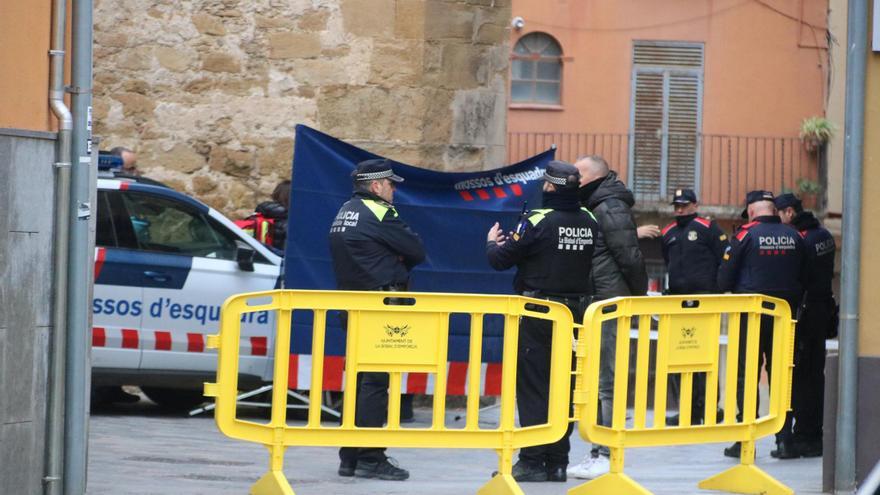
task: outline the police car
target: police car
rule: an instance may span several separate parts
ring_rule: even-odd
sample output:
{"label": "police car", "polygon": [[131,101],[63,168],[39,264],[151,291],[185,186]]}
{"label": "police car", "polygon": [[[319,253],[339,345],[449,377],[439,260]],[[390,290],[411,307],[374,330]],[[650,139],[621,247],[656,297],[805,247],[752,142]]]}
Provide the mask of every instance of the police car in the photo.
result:
{"label": "police car", "polygon": [[[149,180],[121,177],[102,170],[97,184],[95,278],[93,301],[92,372],[94,386],[138,385],[150,398],[161,405],[177,409],[189,408],[203,401],[202,382],[213,380],[217,362],[216,351],[206,349],[206,335],[218,333],[221,306],[226,298],[236,293],[271,290],[279,277],[281,259],[221,214],[199,201]],[[241,337],[240,379],[244,387],[271,379],[274,326],[272,315],[267,312],[251,313],[242,321]]]}

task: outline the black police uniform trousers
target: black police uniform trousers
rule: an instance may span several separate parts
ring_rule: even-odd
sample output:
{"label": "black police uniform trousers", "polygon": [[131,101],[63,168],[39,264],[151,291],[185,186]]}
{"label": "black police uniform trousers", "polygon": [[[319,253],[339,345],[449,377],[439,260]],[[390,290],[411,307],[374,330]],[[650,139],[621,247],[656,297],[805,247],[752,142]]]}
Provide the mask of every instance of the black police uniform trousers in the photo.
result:
{"label": "black police uniform trousers", "polygon": [[[360,372],[357,378],[357,390],[355,414],[355,425],[359,427],[383,427],[386,421],[388,413],[389,385],[389,374],[379,372]],[[381,462],[386,459],[385,448],[370,448],[342,447],[339,451],[339,457],[343,464],[353,465],[359,462]],[[375,290],[392,291],[403,290],[403,287],[383,287]],[[347,328],[347,314],[343,313],[341,317],[343,321],[343,326]],[[393,297],[389,304],[395,304]]]}
{"label": "black police uniform trousers", "polygon": [[[387,373],[365,372],[358,375],[355,420],[355,425],[359,427],[382,427],[385,423],[387,418],[389,377]],[[339,456],[342,463],[354,465],[358,462],[382,462],[386,457],[384,448],[370,448],[342,447],[339,451]]]}
{"label": "black police uniform trousers", "polygon": [[[697,424],[702,423],[704,417],[705,407],[706,383],[706,373],[702,372],[693,374],[691,396],[691,424]],[[678,398],[680,405],[681,379],[681,374],[676,373],[669,375],[669,386],[674,396]],[[711,294],[712,292],[693,291],[689,294]],[[672,296],[678,293],[669,291]]]}
{"label": "black police uniform trousers", "polygon": [[[548,414],[552,337],[552,321],[523,317],[520,322],[519,329],[516,390],[519,421],[522,427],[546,424]],[[545,466],[548,470],[559,466],[564,467],[568,465],[570,446],[569,437],[574,429],[569,422],[566,432],[561,439],[553,443],[521,448],[518,459],[534,465]],[[577,304],[568,305],[575,316],[576,322],[580,323],[584,309]],[[572,375],[568,400],[570,418],[572,413],[571,395],[574,385],[574,376]],[[577,363],[572,352],[572,371]]]}
{"label": "black police uniform trousers", "polygon": [[[760,319],[758,360],[757,365],[758,379],[760,383],[760,371],[763,366],[766,370],[769,383],[772,378],[773,346],[773,317],[768,315],[762,315]],[[748,315],[744,313],[741,317],[740,324],[737,385],[737,403],[738,409],[737,420],[741,422],[743,417],[744,405],[745,368],[747,335]],[[778,442],[791,440],[790,418],[787,417],[786,424],[780,432],[775,435]],[[801,301],[786,298],[792,311],[792,319]],[[758,413],[760,402],[760,393],[756,392],[756,416]]]}
{"label": "black police uniform trousers", "polygon": [[793,439],[795,443],[816,443],[822,440],[822,432],[824,397],[825,340],[830,328],[833,324],[834,301],[831,297],[807,301],[797,324],[795,343],[795,367],[793,371],[792,400],[793,424]]}

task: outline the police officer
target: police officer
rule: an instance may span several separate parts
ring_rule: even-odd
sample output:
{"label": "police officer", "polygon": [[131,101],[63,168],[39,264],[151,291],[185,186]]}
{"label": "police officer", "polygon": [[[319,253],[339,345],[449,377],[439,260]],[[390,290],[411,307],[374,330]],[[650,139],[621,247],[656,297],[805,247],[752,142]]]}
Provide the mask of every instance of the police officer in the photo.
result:
{"label": "police officer", "polygon": [[[552,160],[545,171],[542,201],[544,209],[533,210],[517,227],[508,239],[496,222],[487,235],[487,256],[492,267],[499,271],[517,266],[513,289],[519,294],[561,302],[571,309],[576,321],[580,322],[587,304],[594,238],[597,234],[598,225],[590,212],[578,203],[579,172],[572,164]],[[549,395],[549,376],[551,352],[552,322],[523,316],[520,327],[517,367],[517,401],[520,424],[524,427],[546,423]],[[555,443],[520,449],[518,462],[514,465],[512,475],[518,481],[566,481],[571,424],[566,435]]]}
{"label": "police officer", "polygon": [[[712,294],[718,292],[717,279],[718,267],[729,244],[727,236],[714,221],[697,215],[698,204],[695,192],[689,189],[679,189],[675,191],[672,203],[676,219],[662,229],[662,251],[668,274],[668,294]],[[692,395],[691,424],[699,424],[703,422],[705,406],[706,373],[696,373],[693,380]],[[675,374],[670,377],[670,384],[677,396],[680,386],[680,375]],[[666,419],[669,425],[679,425],[679,414]]]}
{"label": "police officer", "polygon": [[775,203],[783,223],[790,224],[797,229],[805,244],[808,267],[803,302],[795,336],[795,366],[793,372],[792,397],[793,431],[792,442],[781,446],[770,454],[783,459],[802,457],[821,457],[822,451],[824,389],[825,339],[834,337],[836,328],[836,305],[832,291],[836,245],[832,234],[823,227],[813,213],[803,209],[801,201],[793,194],[787,193],[776,197]]}
{"label": "police officer", "polygon": [[[793,318],[801,301],[805,276],[806,251],[801,237],[792,227],[782,224],[780,218],[776,213],[773,194],[767,191],[758,190],[747,193],[746,206],[741,216],[749,220],[735,235],[728,250],[724,255],[718,271],[718,283],[720,291],[731,291],[735,293],[758,293],[786,300],[791,308]],[[768,378],[772,371],[772,317],[762,315],[760,326],[758,372],[765,362]],[[745,375],[745,359],[747,318],[741,318],[738,366],[737,402],[739,411],[738,418],[742,421]],[[741,448],[738,442],[723,451],[727,457],[739,457]],[[777,434],[777,445],[790,442],[790,436],[783,431]]]}
{"label": "police officer", "polygon": [[[404,180],[393,172],[388,159],[373,159],[360,162],[353,173],[354,191],[352,198],[341,207],[330,228],[330,247],[338,288],[344,290],[398,291],[406,289],[410,271],[425,259],[425,252],[421,239],[400,218],[392,203],[396,185]],[[409,472],[400,468],[386,457],[383,448],[360,448],[342,447],[339,453],[341,461],[338,472],[339,476],[350,476],[388,480],[406,480]],[[361,373],[358,378],[355,425],[367,427],[382,427],[387,417],[389,379],[387,373]]]}

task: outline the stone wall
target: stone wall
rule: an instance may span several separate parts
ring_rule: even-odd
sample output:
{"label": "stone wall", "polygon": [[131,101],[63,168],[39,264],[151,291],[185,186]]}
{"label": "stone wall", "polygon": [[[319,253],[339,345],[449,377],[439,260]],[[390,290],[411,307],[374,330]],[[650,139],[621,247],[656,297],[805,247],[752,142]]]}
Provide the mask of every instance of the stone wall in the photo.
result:
{"label": "stone wall", "polygon": [[446,170],[475,170],[503,166],[506,125],[506,94],[508,77],[510,0],[95,0],[95,61],[94,102],[95,134],[102,137],[104,150],[121,145],[136,149],[144,173],[191,194],[234,217],[248,213],[283,178],[290,178],[294,125],[303,123],[377,153],[417,166]]}

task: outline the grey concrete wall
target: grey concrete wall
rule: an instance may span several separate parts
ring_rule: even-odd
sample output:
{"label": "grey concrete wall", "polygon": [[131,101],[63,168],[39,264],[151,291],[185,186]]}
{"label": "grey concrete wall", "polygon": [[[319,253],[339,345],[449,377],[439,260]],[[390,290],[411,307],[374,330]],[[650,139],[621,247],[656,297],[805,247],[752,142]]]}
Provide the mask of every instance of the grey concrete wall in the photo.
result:
{"label": "grey concrete wall", "polygon": [[[860,356],[858,362],[857,420],[856,429],[857,434],[856,447],[856,479],[859,484],[866,478],[876,463],[880,462],[880,422],[877,415],[880,410],[880,396],[877,392],[877,378],[880,374],[880,357]],[[834,465],[836,434],[836,421],[838,394],[838,377],[839,355],[831,354],[826,359],[825,402],[823,424],[823,491],[830,492],[834,487]]]}
{"label": "grey concrete wall", "polygon": [[4,493],[41,494],[44,459],[46,396],[51,311],[54,174],[53,167],[55,134],[0,129],[0,486]]}

